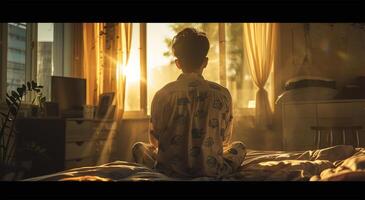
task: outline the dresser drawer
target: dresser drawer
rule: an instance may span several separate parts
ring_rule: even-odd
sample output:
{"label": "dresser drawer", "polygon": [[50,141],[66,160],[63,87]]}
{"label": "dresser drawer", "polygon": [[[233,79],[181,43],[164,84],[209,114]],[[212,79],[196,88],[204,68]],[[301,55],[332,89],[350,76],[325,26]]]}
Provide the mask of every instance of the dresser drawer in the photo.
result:
{"label": "dresser drawer", "polygon": [[94,122],[94,126],[96,130],[116,130],[117,128],[117,123],[113,122]]}
{"label": "dresser drawer", "polygon": [[315,118],[317,113],[317,108],[316,104],[296,104],[294,105],[285,105],[284,109],[285,117],[288,118]]}
{"label": "dresser drawer", "polygon": [[95,166],[95,157],[89,157],[85,158],[75,159],[70,160],[66,160],[65,163],[65,169],[68,169],[82,167]]}
{"label": "dresser drawer", "polygon": [[84,158],[94,156],[95,156],[96,150],[96,145],[95,141],[88,140],[90,141],[83,141],[67,142],[65,148],[65,158],[66,160]]}
{"label": "dresser drawer", "polygon": [[97,139],[104,140],[112,140],[116,137],[116,133],[118,133],[114,130],[110,130],[102,129],[103,130],[96,131],[96,133]]}
{"label": "dresser drawer", "polygon": [[78,138],[91,138],[95,132],[96,124],[91,121],[85,120],[67,120],[66,123],[66,140]]}
{"label": "dresser drawer", "polygon": [[365,103],[363,102],[342,102],[340,103],[326,103],[328,104],[322,103],[318,104],[318,117],[321,118],[339,117],[348,118],[361,117],[365,117]]}

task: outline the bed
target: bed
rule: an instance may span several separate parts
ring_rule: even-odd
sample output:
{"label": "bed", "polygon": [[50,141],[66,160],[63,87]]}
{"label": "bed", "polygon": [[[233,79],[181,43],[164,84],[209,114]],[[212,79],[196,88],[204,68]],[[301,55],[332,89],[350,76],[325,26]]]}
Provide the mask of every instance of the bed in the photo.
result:
{"label": "bed", "polygon": [[347,145],[339,145],[337,146],[315,150],[289,152],[281,151],[268,151],[248,150],[246,157],[238,171],[225,177],[219,178],[203,177],[199,177],[187,180],[177,179],[165,176],[165,175],[154,171],[139,164],[125,161],[116,161],[101,165],[70,169],[65,171],[47,175],[27,179],[23,181],[352,181],[365,181],[365,148],[357,148]]}

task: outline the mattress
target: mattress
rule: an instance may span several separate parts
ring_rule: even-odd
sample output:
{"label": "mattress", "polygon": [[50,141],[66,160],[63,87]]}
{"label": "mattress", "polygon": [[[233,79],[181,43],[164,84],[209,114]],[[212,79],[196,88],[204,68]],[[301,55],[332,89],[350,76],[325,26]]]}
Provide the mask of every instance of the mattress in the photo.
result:
{"label": "mattress", "polygon": [[291,152],[279,151],[266,151],[248,150],[246,157],[240,168],[235,172],[222,178],[206,177],[199,177],[188,179],[178,179],[164,175],[153,170],[136,163],[121,161],[117,161],[97,166],[93,166],[76,168],[52,174],[27,179],[23,181],[330,181],[365,180],[365,148],[356,148],[346,145],[339,145],[323,149]]}

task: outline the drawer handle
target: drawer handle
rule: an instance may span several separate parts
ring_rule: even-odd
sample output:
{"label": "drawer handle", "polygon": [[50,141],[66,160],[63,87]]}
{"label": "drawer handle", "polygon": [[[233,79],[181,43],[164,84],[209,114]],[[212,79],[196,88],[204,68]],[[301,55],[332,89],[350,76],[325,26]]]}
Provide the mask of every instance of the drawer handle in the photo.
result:
{"label": "drawer handle", "polygon": [[75,120],[77,124],[79,124],[83,123],[83,120]]}
{"label": "drawer handle", "polygon": [[83,141],[80,141],[76,142],[77,145],[80,146],[84,143]]}
{"label": "drawer handle", "polygon": [[75,159],[76,162],[80,162],[82,159],[80,157],[79,159]]}

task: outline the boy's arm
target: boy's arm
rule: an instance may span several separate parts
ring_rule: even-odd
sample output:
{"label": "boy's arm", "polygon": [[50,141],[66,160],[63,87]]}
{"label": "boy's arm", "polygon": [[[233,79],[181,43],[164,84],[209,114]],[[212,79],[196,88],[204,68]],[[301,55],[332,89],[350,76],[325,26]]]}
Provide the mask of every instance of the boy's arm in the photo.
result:
{"label": "boy's arm", "polygon": [[225,120],[224,118],[225,124],[225,129],[223,139],[223,146],[228,146],[230,142],[232,134],[232,124],[233,118],[232,103],[232,99],[230,95],[229,95],[226,103],[227,109],[228,112],[225,115]]}
{"label": "boy's arm", "polygon": [[151,144],[156,148],[158,148],[158,137],[155,133],[153,126],[153,124],[150,120],[149,127],[149,140],[150,144]]}
{"label": "boy's arm", "polygon": [[156,147],[154,148],[158,148],[159,134],[162,128],[162,117],[163,111],[162,113],[163,106],[162,106],[160,101],[159,92],[157,92],[154,97],[151,104],[151,116],[149,128],[149,140],[152,145]]}

